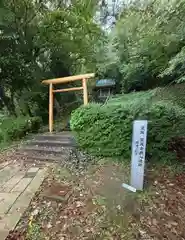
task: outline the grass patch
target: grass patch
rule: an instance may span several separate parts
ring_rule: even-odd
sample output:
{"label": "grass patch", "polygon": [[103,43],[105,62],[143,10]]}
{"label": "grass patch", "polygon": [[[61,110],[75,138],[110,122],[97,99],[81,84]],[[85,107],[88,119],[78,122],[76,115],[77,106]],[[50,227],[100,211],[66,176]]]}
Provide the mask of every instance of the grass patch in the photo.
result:
{"label": "grass patch", "polygon": [[0,120],[0,144],[1,148],[3,148],[7,146],[7,143],[18,140],[26,136],[27,134],[32,132],[33,133],[37,132],[41,126],[42,122],[40,118],[38,117],[31,117],[33,118],[27,117],[20,117],[18,118],[4,118]]}
{"label": "grass patch", "polygon": [[43,240],[45,239],[41,230],[41,226],[40,225],[36,223],[32,223],[30,222],[28,227],[27,236],[26,235],[27,239],[28,240]]}
{"label": "grass patch", "polygon": [[28,132],[37,132],[37,131],[40,127],[42,122],[40,118],[38,117],[20,117],[16,118],[10,117],[9,118],[5,118],[0,121],[0,126],[1,138],[13,139],[20,138],[23,134],[23,136]]}

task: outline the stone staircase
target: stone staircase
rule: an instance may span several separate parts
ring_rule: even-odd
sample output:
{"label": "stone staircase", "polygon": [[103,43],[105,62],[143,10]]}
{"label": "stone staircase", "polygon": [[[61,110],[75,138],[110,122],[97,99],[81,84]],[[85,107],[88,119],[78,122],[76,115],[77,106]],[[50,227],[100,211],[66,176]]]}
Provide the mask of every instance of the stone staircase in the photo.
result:
{"label": "stone staircase", "polygon": [[31,161],[32,160],[36,162],[40,161],[43,162],[61,162],[70,158],[70,154],[72,153],[76,154],[76,144],[72,135],[71,132],[65,131],[64,132],[52,133],[47,133],[36,135],[31,139],[29,140],[17,150],[16,155]]}

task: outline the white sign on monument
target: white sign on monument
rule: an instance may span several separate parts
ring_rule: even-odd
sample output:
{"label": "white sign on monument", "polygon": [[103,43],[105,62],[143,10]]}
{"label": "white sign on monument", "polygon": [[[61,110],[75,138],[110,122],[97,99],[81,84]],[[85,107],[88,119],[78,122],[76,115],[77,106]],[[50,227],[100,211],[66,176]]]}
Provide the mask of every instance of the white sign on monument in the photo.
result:
{"label": "white sign on monument", "polygon": [[137,190],[143,190],[144,177],[145,159],[146,146],[147,136],[147,127],[148,121],[146,120],[137,120],[133,122],[133,127],[132,146],[132,150],[131,169],[131,186],[124,184],[122,186],[130,190],[135,192]]}
{"label": "white sign on monument", "polygon": [[132,152],[131,169],[131,186],[135,188],[137,190],[143,190],[144,177],[145,157],[146,148],[147,130],[147,123],[149,123],[145,120],[136,120],[138,121],[134,121],[133,128],[132,148]]}

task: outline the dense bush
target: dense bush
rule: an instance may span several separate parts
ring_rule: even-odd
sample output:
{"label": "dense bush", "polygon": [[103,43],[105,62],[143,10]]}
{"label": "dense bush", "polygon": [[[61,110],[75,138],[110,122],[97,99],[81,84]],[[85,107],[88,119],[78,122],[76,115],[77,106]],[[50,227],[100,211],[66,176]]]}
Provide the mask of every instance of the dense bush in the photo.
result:
{"label": "dense bush", "polygon": [[[109,99],[107,103],[112,105],[116,105],[125,104],[125,102],[132,101],[134,100],[132,99],[136,99],[137,102],[145,100],[143,101],[147,102],[152,101],[157,98],[158,92],[158,88],[154,88],[156,89],[146,91],[134,92],[133,92],[129,94],[122,94],[111,96],[113,97]],[[161,100],[163,99],[161,98],[160,98]]]}
{"label": "dense bush", "polygon": [[125,101],[117,101],[117,105],[115,100],[105,105],[94,104],[87,106],[82,106],[72,113],[71,126],[76,133],[76,137],[79,144],[82,148],[95,155],[110,156],[123,156],[126,158],[130,157],[131,149],[132,127],[132,121],[140,119],[149,119],[147,147],[147,151],[154,157],[167,157],[168,159],[172,157],[172,153],[168,153],[168,146],[172,138],[184,134],[185,124],[185,110],[177,105],[175,105],[168,101],[152,101],[152,97],[150,98],[142,97],[142,94],[146,95],[142,92],[137,96],[135,95],[124,97]]}
{"label": "dense bush", "polygon": [[160,87],[150,90],[147,91],[133,92],[129,94],[124,94],[116,95],[111,98],[108,101],[108,103],[117,105],[124,103],[125,101],[129,101],[137,98],[137,101],[141,100],[145,98],[145,100],[154,102],[162,100],[169,101],[171,101],[176,104],[184,108],[185,108],[185,98],[184,94],[185,90],[185,84],[183,83],[181,84],[177,84],[169,86],[164,87]]}
{"label": "dense bush", "polygon": [[23,137],[29,132],[36,132],[41,126],[41,122],[42,124],[41,118],[37,117],[31,117],[33,118],[27,117],[12,118],[14,117],[10,118],[5,118],[0,121],[0,142],[5,141],[14,140],[19,139]]}

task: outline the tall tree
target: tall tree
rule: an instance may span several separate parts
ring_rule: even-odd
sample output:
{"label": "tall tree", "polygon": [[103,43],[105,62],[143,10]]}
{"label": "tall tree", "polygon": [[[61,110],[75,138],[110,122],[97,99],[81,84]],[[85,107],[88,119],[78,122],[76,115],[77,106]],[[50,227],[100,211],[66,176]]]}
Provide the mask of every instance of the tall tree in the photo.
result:
{"label": "tall tree", "polygon": [[104,66],[104,72],[110,72],[111,69],[115,70],[115,65],[118,66],[116,75],[121,77],[122,86],[124,91],[147,89],[162,85],[164,85],[174,81],[184,81],[182,70],[184,67],[183,61],[185,41],[184,40],[185,35],[184,28],[185,2],[176,0],[165,1],[153,0],[141,1],[133,1],[132,3],[125,5],[115,27],[109,35],[108,48],[112,50],[106,53],[108,60]]}
{"label": "tall tree", "polygon": [[[1,46],[0,51],[0,74],[1,100],[7,108],[10,114],[17,114],[17,105],[22,106],[16,103],[21,101],[28,103],[28,108],[26,111],[30,113],[39,108],[40,104],[44,101],[47,107],[47,98],[40,83],[41,79],[51,77],[55,77],[78,73],[84,69],[91,70],[95,69],[95,48],[96,42],[101,36],[101,29],[94,21],[94,16],[97,5],[96,1],[87,1],[77,0],[67,1],[55,0],[57,1],[38,0],[34,1],[30,0],[12,0],[8,1],[2,0],[0,4],[0,42]],[[31,111],[29,108],[32,106]]]}

